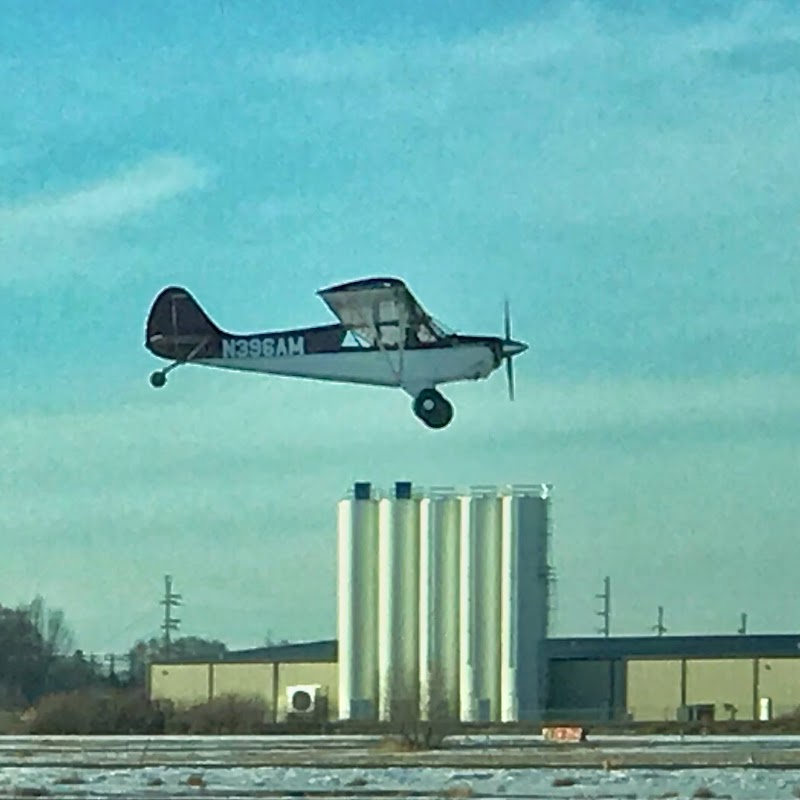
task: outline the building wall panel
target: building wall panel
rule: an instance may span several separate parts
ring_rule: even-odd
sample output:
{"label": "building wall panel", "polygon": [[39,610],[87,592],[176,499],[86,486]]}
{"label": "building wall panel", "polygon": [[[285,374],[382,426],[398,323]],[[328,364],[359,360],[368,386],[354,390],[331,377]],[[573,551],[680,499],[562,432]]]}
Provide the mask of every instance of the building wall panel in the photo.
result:
{"label": "building wall panel", "polygon": [[268,710],[273,711],[274,671],[273,665],[268,663],[217,663],[212,665],[213,673],[213,693],[214,697],[230,695],[245,699],[255,699],[264,703]]}
{"label": "building wall panel", "polygon": [[758,697],[771,699],[773,717],[779,716],[793,712],[800,706],[800,658],[763,658],[758,661]]}
{"label": "building wall panel", "polygon": [[624,665],[622,661],[602,660],[555,660],[550,663],[547,675],[547,709],[546,718],[551,720],[583,722],[593,720],[606,720],[615,716],[624,706]]}
{"label": "building wall panel", "polygon": [[211,665],[207,663],[199,664],[152,664],[150,670],[150,697],[155,700],[169,700],[180,706],[184,706],[207,702],[211,695]]}
{"label": "building wall panel", "polygon": [[715,704],[715,719],[731,719],[731,713],[726,704],[735,707],[735,718],[743,720],[753,719],[754,677],[754,662],[749,657],[740,659],[695,659],[686,661],[686,703],[690,705],[697,704]]}
{"label": "building wall panel", "polygon": [[678,659],[643,659],[627,661],[626,669],[626,703],[628,712],[635,721],[676,720],[678,708],[681,704],[682,670],[682,661]]}

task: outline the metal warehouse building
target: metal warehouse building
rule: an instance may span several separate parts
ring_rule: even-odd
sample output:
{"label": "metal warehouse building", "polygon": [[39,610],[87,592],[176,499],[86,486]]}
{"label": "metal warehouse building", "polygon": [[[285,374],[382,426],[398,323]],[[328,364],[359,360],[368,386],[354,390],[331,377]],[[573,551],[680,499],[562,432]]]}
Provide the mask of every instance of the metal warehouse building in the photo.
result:
{"label": "metal warehouse building", "polygon": [[169,700],[179,706],[192,706],[220,697],[233,695],[240,698],[261,701],[267,709],[270,721],[281,722],[294,710],[306,714],[321,714],[327,718],[335,718],[338,712],[338,669],[337,644],[335,640],[248,649],[229,653],[220,661],[173,662],[165,661],[151,663],[148,674],[148,695],[155,700]]}
{"label": "metal warehouse building", "polygon": [[283,721],[289,713],[321,715],[328,719],[390,720],[396,713],[444,716],[468,722],[646,720],[769,719],[800,707],[800,635],[681,636],[554,638],[548,636],[550,585],[549,547],[552,528],[550,486],[544,485],[421,490],[399,481],[390,493],[377,491],[368,483],[357,483],[337,508],[338,566],[337,640],[235,651],[216,663],[153,663],[148,673],[150,697],[187,705],[230,694],[262,700],[274,721]]}
{"label": "metal warehouse building", "polygon": [[[546,698],[540,719],[581,722],[612,720],[659,721],[686,719],[768,719],[795,711],[800,705],[800,634],[796,635],[768,635],[577,638],[550,638],[546,644]],[[268,708],[272,721],[282,721],[293,708],[297,710],[296,698],[308,694],[325,703],[325,716],[331,720],[340,717],[338,697],[339,673],[337,641],[330,640],[283,646],[259,648],[229,653],[225,660],[214,663],[153,663],[150,670],[150,696],[189,705],[227,694],[261,699]],[[304,713],[314,712],[320,707],[313,704],[302,709]]]}
{"label": "metal warehouse building", "polygon": [[627,719],[635,721],[690,719],[767,719],[791,712],[800,706],[800,634],[792,635],[673,636],[549,639],[547,645],[548,677],[547,717],[567,719]]}

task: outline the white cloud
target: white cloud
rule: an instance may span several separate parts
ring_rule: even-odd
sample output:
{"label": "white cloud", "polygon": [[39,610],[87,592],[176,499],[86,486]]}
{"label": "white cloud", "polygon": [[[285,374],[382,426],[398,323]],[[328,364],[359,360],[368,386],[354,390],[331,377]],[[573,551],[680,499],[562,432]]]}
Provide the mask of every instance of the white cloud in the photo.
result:
{"label": "white cloud", "polygon": [[37,196],[23,203],[0,207],[0,236],[21,238],[33,234],[53,234],[54,229],[80,230],[116,224],[125,219],[151,211],[163,203],[178,196],[205,187],[207,172],[189,159],[180,156],[158,155],[147,159],[129,168],[73,191],[57,195]]}
{"label": "white cloud", "polygon": [[45,284],[53,278],[77,275],[104,281],[109,279],[109,264],[113,262],[115,275],[123,274],[133,261],[129,242],[120,245],[107,233],[114,233],[121,224],[138,219],[163,208],[168,202],[206,187],[210,172],[192,160],[181,156],[163,154],[150,157],[96,181],[62,193],[43,192],[20,201],[0,206],[0,282],[21,286]]}

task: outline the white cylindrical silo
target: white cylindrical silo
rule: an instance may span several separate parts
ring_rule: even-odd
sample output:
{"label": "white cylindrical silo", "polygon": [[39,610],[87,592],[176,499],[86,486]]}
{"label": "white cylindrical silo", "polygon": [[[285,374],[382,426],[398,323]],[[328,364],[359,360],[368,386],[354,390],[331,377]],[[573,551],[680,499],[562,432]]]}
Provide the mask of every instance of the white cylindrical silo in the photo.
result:
{"label": "white cylindrical silo", "polygon": [[378,674],[378,500],[372,499],[369,484],[356,484],[355,498],[341,500],[338,505],[338,604],[337,622],[338,634],[339,714],[340,719],[373,719],[377,717],[379,689]]}
{"label": "white cylindrical silo", "polygon": [[475,490],[472,495],[470,521],[473,551],[472,580],[474,629],[473,674],[477,719],[481,721],[496,721],[500,719],[501,565],[501,501],[496,490]]}
{"label": "white cylindrical silo", "polygon": [[474,629],[475,625],[473,568],[475,556],[471,522],[471,497],[462,495],[459,499],[460,535],[459,605],[459,713],[461,721],[470,722],[476,720],[477,708],[474,678],[474,654],[475,644]]}
{"label": "white cylindrical silo", "polygon": [[421,716],[425,719],[457,719],[459,714],[459,610],[461,505],[457,495],[450,491],[433,490],[430,495],[422,499],[420,505],[420,664]]}
{"label": "white cylindrical silo", "polygon": [[540,719],[546,690],[546,658],[544,650],[548,629],[551,571],[549,560],[550,509],[549,486],[540,485],[531,487],[512,487],[502,500],[502,568],[501,707],[504,721]]}
{"label": "white cylindrical silo", "polygon": [[517,677],[518,585],[519,574],[517,552],[517,533],[516,508],[513,496],[507,495],[502,497],[502,539],[501,630],[501,721],[505,722],[518,721]]}
{"label": "white cylindrical silo", "polygon": [[384,498],[379,501],[379,618],[378,655],[380,682],[379,689],[379,715],[382,720],[417,715],[420,706],[419,685],[419,598],[420,594],[419,571],[419,538],[420,500],[412,497],[409,484],[397,483],[394,498]]}

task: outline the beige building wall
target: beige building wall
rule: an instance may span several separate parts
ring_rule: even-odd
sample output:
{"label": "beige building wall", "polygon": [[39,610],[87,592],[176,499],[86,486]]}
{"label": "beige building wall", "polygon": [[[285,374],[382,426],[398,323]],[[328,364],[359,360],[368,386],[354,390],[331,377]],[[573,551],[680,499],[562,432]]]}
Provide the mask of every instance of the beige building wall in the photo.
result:
{"label": "beige building wall", "polygon": [[754,660],[749,658],[729,659],[695,659],[686,661],[686,704],[715,704],[715,719],[720,720],[731,719],[731,713],[725,706],[729,703],[736,708],[735,718],[742,720],[754,719]]}
{"label": "beige building wall", "polygon": [[327,695],[328,701],[328,719],[338,719],[338,663],[294,663],[288,662],[278,664],[278,691],[277,695],[278,707],[277,720],[285,720],[287,712],[287,688],[294,685],[321,685],[323,693]]}
{"label": "beige building wall", "polygon": [[152,664],[150,668],[150,697],[155,700],[169,700],[178,705],[191,705],[208,701],[210,697],[211,685],[211,665],[207,663],[195,664],[171,664]]}
{"label": "beige building wall", "polygon": [[274,680],[274,665],[270,663],[241,663],[230,662],[212,664],[213,674],[213,696],[234,695],[241,698],[254,698],[263,702],[271,712],[273,704]]}
{"label": "beige building wall", "polygon": [[627,709],[634,721],[659,721],[676,719],[678,709],[681,704],[682,666],[681,660],[640,659],[628,661],[626,666],[627,678],[626,685]]}
{"label": "beige building wall", "polygon": [[771,698],[773,718],[792,712],[800,706],[800,658],[761,658],[758,664],[758,698]]}

